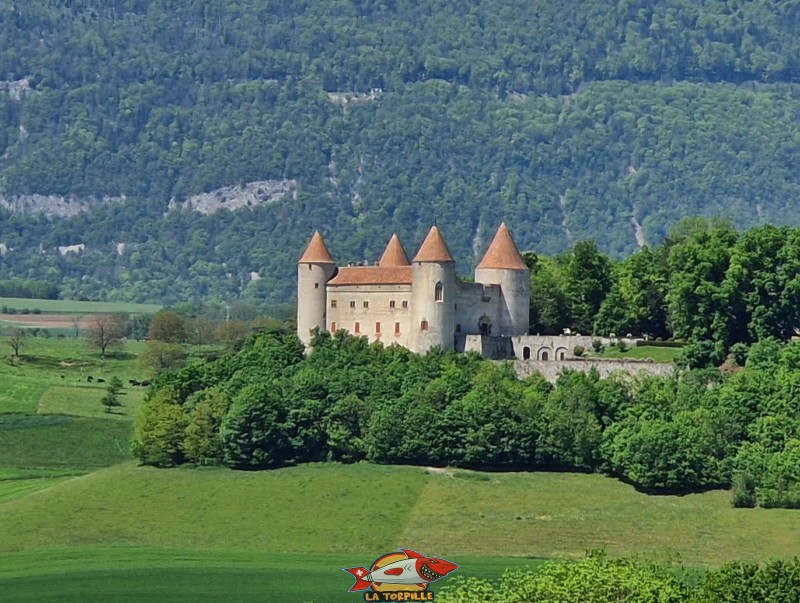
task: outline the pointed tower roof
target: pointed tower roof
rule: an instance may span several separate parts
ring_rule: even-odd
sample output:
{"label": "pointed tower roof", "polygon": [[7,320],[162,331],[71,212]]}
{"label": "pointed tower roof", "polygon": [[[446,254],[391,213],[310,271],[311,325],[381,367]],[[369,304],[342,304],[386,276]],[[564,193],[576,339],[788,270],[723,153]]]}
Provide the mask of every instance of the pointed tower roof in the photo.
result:
{"label": "pointed tower roof", "polygon": [[397,234],[393,234],[385,250],[378,263],[379,267],[388,267],[409,266],[410,264],[408,257]]}
{"label": "pointed tower roof", "polygon": [[307,248],[298,263],[331,264],[335,263],[331,256],[322,236],[318,230],[316,230]]}
{"label": "pointed tower roof", "polygon": [[454,261],[440,232],[437,226],[433,225],[413,260],[415,262],[452,262]]}
{"label": "pointed tower roof", "polygon": [[496,269],[527,270],[528,268],[517,247],[505,223],[502,222],[496,233],[483,258],[476,268],[481,269]]}

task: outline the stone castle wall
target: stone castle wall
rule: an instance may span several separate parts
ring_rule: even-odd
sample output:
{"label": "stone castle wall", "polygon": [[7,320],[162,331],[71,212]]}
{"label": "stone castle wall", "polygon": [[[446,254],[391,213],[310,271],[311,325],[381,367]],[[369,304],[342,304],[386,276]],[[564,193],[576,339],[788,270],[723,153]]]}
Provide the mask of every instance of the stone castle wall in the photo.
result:
{"label": "stone castle wall", "polygon": [[671,363],[658,363],[645,360],[627,359],[570,359],[566,360],[545,361],[533,360],[520,360],[512,361],[516,373],[520,379],[526,378],[537,372],[541,373],[548,381],[555,382],[562,371],[567,369],[582,372],[590,372],[594,367],[601,377],[607,377],[615,373],[626,373],[630,375],[635,375],[644,373],[659,376],[668,376],[674,374],[675,366]]}

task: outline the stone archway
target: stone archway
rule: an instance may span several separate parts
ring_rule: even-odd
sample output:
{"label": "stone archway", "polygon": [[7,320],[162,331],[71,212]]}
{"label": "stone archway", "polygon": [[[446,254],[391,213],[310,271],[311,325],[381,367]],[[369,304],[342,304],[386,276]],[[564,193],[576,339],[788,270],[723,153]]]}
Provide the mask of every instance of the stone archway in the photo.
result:
{"label": "stone archway", "polygon": [[523,360],[529,360],[531,356],[531,348],[528,346],[524,346],[523,349]]}
{"label": "stone archway", "polygon": [[552,350],[548,347],[543,347],[538,350],[537,355],[538,360],[543,361],[550,361],[552,356]]}
{"label": "stone archway", "polygon": [[560,360],[565,360],[568,354],[568,352],[567,348],[561,347],[562,348],[557,348],[555,354],[555,359]]}
{"label": "stone archway", "polygon": [[488,316],[484,315],[479,320],[478,325],[479,331],[482,336],[487,336],[491,335],[491,320]]}

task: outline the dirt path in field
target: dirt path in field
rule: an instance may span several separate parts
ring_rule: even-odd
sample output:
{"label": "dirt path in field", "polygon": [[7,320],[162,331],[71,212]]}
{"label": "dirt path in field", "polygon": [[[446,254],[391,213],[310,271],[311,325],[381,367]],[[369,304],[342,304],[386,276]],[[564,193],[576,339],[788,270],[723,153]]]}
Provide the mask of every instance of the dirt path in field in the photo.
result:
{"label": "dirt path in field", "polygon": [[78,321],[79,328],[84,329],[88,327],[93,321],[96,315],[84,315],[80,316],[76,315],[52,314],[28,315],[23,315],[17,314],[13,315],[5,314],[0,314],[0,321],[8,323],[13,323],[22,327],[57,328],[74,328],[76,317]]}

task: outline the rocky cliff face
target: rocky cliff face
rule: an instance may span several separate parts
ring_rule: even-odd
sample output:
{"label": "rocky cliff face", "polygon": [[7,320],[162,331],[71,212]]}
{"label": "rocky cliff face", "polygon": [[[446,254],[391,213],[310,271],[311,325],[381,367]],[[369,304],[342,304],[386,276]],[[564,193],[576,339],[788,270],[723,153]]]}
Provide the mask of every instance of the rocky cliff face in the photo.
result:
{"label": "rocky cliff face", "polygon": [[[193,210],[208,215],[223,209],[234,210],[241,208],[251,208],[261,205],[269,205],[280,201],[287,197],[296,198],[299,184],[294,180],[266,180],[251,182],[241,185],[220,188],[213,191],[192,196],[182,200],[170,200],[169,209]],[[5,195],[0,192],[0,208],[27,215],[43,215],[49,218],[61,218],[73,216],[79,213],[89,211],[94,207],[102,204],[122,202],[126,200],[126,196],[116,197],[87,197],[31,194],[27,195]]]}
{"label": "rocky cliff face", "polygon": [[208,215],[223,209],[233,210],[245,207],[254,207],[260,205],[269,205],[280,201],[289,196],[296,199],[298,183],[294,180],[265,180],[251,182],[241,185],[225,187],[206,193],[192,196],[182,201],[170,200],[169,210],[178,209],[193,210]]}
{"label": "rocky cliff face", "polygon": [[29,215],[43,215],[49,218],[61,218],[73,216],[79,213],[90,210],[97,205],[124,201],[127,197],[86,197],[32,194],[28,195],[5,195],[0,192],[0,207],[18,213]]}

